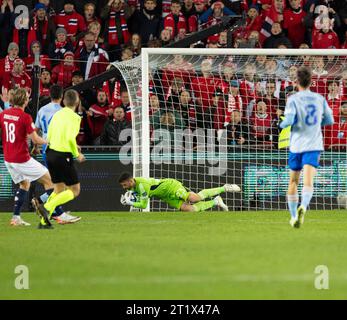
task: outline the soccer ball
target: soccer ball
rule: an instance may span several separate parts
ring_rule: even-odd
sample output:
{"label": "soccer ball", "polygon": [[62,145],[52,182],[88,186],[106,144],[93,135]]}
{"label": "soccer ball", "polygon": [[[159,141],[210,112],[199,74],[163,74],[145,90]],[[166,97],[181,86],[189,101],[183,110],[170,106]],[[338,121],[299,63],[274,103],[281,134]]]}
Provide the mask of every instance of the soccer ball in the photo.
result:
{"label": "soccer ball", "polygon": [[337,202],[339,207],[345,209],[347,209],[347,194],[340,194],[337,198]]}
{"label": "soccer ball", "polygon": [[125,195],[127,197],[133,202],[137,202],[137,192],[133,191],[127,191]]}

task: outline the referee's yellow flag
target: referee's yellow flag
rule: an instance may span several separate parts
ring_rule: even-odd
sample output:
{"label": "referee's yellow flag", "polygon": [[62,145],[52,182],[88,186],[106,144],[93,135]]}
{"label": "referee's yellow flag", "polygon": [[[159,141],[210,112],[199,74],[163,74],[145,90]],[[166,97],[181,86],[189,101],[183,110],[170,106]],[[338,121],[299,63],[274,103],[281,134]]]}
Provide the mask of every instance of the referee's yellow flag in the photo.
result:
{"label": "referee's yellow flag", "polygon": [[[290,140],[291,126],[290,126],[281,130],[279,134],[278,147],[279,149],[283,149],[289,147],[290,143]],[[285,117],[281,116],[281,120],[285,119],[283,118]]]}

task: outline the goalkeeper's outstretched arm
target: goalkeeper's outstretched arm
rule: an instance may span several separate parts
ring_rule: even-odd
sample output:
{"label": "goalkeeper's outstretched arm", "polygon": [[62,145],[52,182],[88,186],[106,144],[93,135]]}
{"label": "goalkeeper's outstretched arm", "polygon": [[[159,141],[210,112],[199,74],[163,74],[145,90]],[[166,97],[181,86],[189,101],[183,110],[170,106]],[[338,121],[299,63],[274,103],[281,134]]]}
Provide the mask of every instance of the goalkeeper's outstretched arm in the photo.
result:
{"label": "goalkeeper's outstretched arm", "polygon": [[139,201],[133,203],[132,206],[136,208],[143,209],[147,208],[148,203],[149,199],[149,197],[148,196],[142,197],[144,196],[141,196]]}

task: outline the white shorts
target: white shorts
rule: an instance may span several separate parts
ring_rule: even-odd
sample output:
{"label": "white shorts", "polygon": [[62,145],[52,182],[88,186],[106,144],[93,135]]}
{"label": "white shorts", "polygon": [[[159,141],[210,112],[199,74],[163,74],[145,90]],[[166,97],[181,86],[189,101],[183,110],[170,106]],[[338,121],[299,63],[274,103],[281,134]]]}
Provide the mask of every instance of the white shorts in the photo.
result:
{"label": "white shorts", "polygon": [[30,160],[24,163],[9,163],[5,161],[5,164],[9,172],[14,183],[17,184],[23,181],[28,181],[30,182],[38,180],[48,172],[48,169],[42,165],[42,164],[35,160],[36,159],[31,158]]}

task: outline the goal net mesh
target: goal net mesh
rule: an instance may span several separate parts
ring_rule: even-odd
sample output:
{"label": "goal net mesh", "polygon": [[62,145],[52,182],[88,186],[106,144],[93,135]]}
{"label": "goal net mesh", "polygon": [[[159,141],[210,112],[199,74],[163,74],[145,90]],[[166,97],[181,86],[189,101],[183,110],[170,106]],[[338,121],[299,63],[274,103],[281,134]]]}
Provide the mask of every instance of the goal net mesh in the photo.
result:
{"label": "goal net mesh", "polygon": [[[337,205],[337,196],[347,193],[347,159],[346,155],[347,137],[347,55],[305,55],[275,54],[273,50],[261,55],[234,54],[232,49],[229,54],[210,54],[206,48],[202,54],[195,54],[196,50],[170,53],[168,48],[167,54],[148,52],[147,64],[141,64],[141,58],[114,64],[122,73],[128,88],[133,108],[133,160],[135,177],[145,175],[156,178],[173,178],[182,182],[184,186],[195,192],[229,183],[241,185],[242,190],[240,194],[228,193],[221,195],[231,210],[272,210],[285,209],[289,172],[287,164],[289,132],[279,135],[278,123],[284,112],[286,100],[296,89],[296,70],[304,64],[312,69],[313,76],[311,90],[325,96],[334,113],[335,125],[324,128],[324,142],[326,151],[321,155],[321,162],[315,182],[315,190],[310,209],[334,209]],[[151,200],[151,210],[170,210],[166,204],[157,200]],[[143,137],[149,137],[147,145]],[[148,76],[141,77],[142,72]]]}

